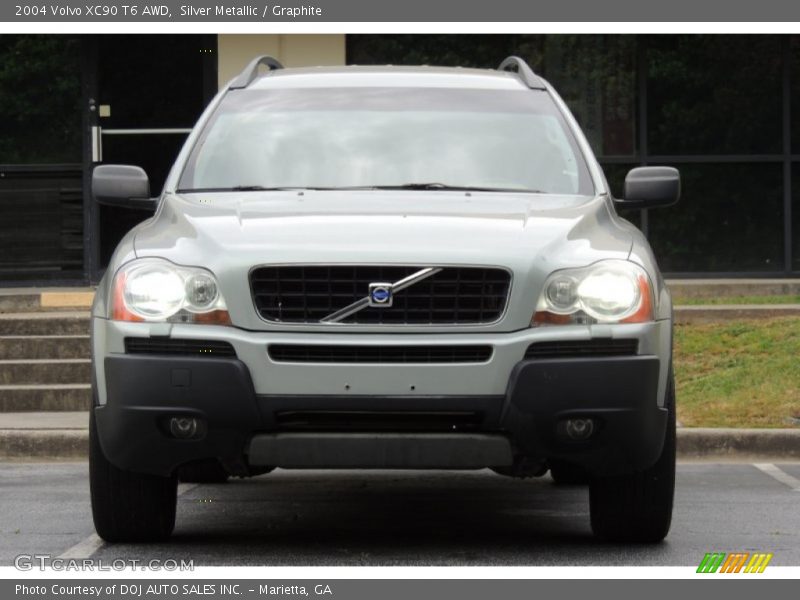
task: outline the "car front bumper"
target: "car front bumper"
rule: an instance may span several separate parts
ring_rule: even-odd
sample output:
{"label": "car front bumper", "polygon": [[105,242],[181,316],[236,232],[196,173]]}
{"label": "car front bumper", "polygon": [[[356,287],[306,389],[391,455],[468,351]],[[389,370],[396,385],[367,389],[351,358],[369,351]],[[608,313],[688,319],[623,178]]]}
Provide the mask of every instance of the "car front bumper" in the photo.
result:
{"label": "car front bumper", "polygon": [[[216,339],[230,342],[236,350],[236,358],[133,355],[124,353],[124,338],[154,335],[148,325],[95,319],[93,326],[98,405],[94,408],[102,449],[110,461],[122,469],[167,475],[186,462],[214,457],[255,466],[357,468],[463,468],[506,467],[520,458],[535,460],[561,459],[582,465],[594,474],[611,474],[646,468],[660,455],[667,419],[664,403],[670,348],[669,321],[638,325],[542,328],[510,333],[429,336],[430,343],[490,343],[495,349],[490,361],[478,364],[276,364],[269,361],[266,344],[315,340],[313,335],[267,334],[222,327],[188,325],[171,327],[171,338]],[[285,415],[334,415],[471,415],[469,423],[456,422],[450,430],[417,430],[406,424],[402,428],[364,431],[364,426],[341,429],[310,430]],[[639,355],[625,356],[524,359],[525,351],[532,342],[560,339],[588,340],[594,337],[638,338]],[[315,337],[321,343],[403,343],[425,343],[428,336],[361,336],[328,334]],[[178,439],[170,434],[168,422],[172,417],[194,417],[202,424],[203,434],[193,439]],[[563,435],[563,421],[569,418],[594,419],[596,429],[589,439],[577,442]]]}

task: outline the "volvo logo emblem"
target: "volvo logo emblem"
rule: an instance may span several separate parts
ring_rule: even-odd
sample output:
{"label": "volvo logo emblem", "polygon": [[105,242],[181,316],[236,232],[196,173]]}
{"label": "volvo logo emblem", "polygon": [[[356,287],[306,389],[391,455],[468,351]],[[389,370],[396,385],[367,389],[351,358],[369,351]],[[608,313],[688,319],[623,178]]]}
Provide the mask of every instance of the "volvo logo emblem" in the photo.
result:
{"label": "volvo logo emblem", "polygon": [[370,307],[388,307],[392,306],[393,298],[392,283],[370,283],[368,298]]}
{"label": "volvo logo emblem", "polygon": [[368,307],[386,308],[392,306],[394,293],[399,292],[442,271],[442,267],[425,267],[393,283],[370,283],[367,296],[359,298],[354,302],[320,319],[320,323],[340,323],[348,317]]}

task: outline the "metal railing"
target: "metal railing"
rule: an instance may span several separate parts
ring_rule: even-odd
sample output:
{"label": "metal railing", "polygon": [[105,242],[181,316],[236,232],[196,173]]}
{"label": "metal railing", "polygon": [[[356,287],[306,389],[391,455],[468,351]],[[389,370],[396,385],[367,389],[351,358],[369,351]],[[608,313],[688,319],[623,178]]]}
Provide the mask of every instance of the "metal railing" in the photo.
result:
{"label": "metal railing", "polygon": [[192,128],[135,128],[131,129],[121,128],[113,128],[105,129],[100,126],[93,126],[91,129],[92,151],[92,162],[103,162],[103,147],[102,140],[103,136],[124,136],[147,135],[187,135],[192,132]]}

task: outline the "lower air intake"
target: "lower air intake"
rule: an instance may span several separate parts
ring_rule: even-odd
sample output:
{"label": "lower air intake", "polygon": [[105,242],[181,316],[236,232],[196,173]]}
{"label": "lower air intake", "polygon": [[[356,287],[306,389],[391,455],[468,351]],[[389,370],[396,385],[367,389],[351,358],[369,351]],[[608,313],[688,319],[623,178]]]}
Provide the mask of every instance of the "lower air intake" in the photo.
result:
{"label": "lower air intake", "polygon": [[125,351],[129,354],[172,355],[206,357],[236,357],[236,352],[229,342],[208,340],[187,340],[164,338],[125,338]]}
{"label": "lower air intake", "polygon": [[600,338],[591,340],[571,341],[559,341],[539,342],[529,345],[525,355],[525,359],[539,359],[562,358],[632,356],[638,354],[638,339],[622,339]]}

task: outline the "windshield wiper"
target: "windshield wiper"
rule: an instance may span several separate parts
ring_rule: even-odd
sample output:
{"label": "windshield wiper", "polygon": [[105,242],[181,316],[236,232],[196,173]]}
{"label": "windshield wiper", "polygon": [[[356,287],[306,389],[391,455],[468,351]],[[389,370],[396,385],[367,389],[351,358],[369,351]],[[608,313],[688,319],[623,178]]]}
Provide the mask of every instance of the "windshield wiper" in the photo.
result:
{"label": "windshield wiper", "polygon": [[337,186],[327,187],[293,186],[286,186],[272,187],[256,185],[242,185],[227,187],[190,188],[177,190],[178,193],[207,193],[230,192],[271,191],[300,191],[304,190],[319,191],[335,191],[384,190],[424,190],[494,192],[527,193],[545,193],[541,190],[513,188],[468,186],[458,186],[435,182],[427,183],[411,183],[392,185]]}
{"label": "windshield wiper", "polygon": [[308,189],[314,189],[300,186],[271,187],[256,185],[237,185],[239,186],[223,187],[191,188],[181,189],[177,190],[178,193],[201,193],[230,192],[267,191],[294,191]]}
{"label": "windshield wiper", "polygon": [[496,187],[466,186],[449,185],[437,182],[426,182],[424,183],[410,183],[395,185],[384,185],[364,186],[364,189],[389,190],[431,190],[454,191],[500,192],[533,193],[544,193],[540,190]]}

